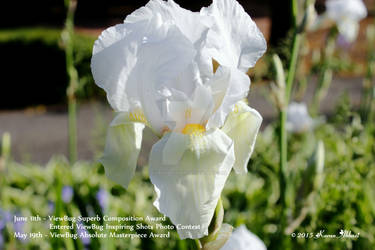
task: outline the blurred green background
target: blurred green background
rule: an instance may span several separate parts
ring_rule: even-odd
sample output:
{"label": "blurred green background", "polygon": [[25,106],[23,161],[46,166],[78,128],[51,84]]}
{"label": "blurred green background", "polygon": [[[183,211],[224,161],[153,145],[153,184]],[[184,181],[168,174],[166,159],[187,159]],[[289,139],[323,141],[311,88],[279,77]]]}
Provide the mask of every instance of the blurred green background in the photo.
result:
{"label": "blurred green background", "polygon": [[[170,239],[59,239],[47,237],[23,241],[14,237],[14,232],[36,232],[49,233],[49,223],[14,223],[13,216],[51,215],[90,216],[107,214],[113,216],[161,216],[152,205],[155,195],[147,174],[147,160],[141,157],[137,173],[127,190],[109,181],[104,174],[104,168],[96,161],[103,150],[106,129],[113,115],[105,99],[105,93],[94,84],[90,69],[91,52],[94,41],[104,28],[122,21],[125,16],[148,1],[96,1],[78,1],[73,39],[74,47],[74,65],[79,75],[79,85],[76,93],[78,101],[78,161],[72,165],[68,160],[66,91],[69,79],[66,72],[65,54],[61,36],[65,18],[64,1],[7,1],[1,9],[0,46],[3,61],[0,106],[0,137],[2,135],[0,165],[0,249],[196,249],[192,240],[181,241],[174,230]],[[224,222],[236,227],[243,224],[262,239],[269,249],[328,249],[375,249],[375,128],[367,109],[363,108],[362,82],[368,71],[370,48],[366,39],[366,28],[374,23],[373,12],[374,1],[366,1],[370,17],[362,22],[358,42],[349,48],[338,48],[331,63],[335,76],[327,100],[323,104],[319,114],[327,118],[314,129],[300,134],[291,134],[288,138],[288,160],[291,178],[286,190],[289,207],[285,212],[280,202],[278,124],[269,86],[275,75],[271,63],[271,54],[277,52],[285,63],[290,59],[291,36],[288,16],[289,6],[282,1],[255,1],[239,1],[256,21],[270,44],[268,52],[249,74],[252,79],[252,89],[249,99],[250,105],[258,109],[265,119],[246,176],[230,175],[222,195],[225,212]],[[316,79],[323,66],[320,50],[328,32],[326,28],[306,35],[306,42],[302,48],[297,82],[306,84],[306,88],[295,89],[296,100],[311,102],[310,86],[316,86]],[[349,230],[354,234],[360,233],[359,239],[324,239],[294,238],[279,231],[286,214],[288,230],[298,233],[317,233],[322,230],[327,234],[339,234],[340,230]],[[188,9],[197,10],[203,5],[208,6],[211,1],[175,1]],[[317,170],[319,140],[324,144],[324,173]],[[323,1],[316,1],[318,10],[324,5]],[[151,232],[137,229],[136,233]],[[166,230],[153,230],[162,234]]]}

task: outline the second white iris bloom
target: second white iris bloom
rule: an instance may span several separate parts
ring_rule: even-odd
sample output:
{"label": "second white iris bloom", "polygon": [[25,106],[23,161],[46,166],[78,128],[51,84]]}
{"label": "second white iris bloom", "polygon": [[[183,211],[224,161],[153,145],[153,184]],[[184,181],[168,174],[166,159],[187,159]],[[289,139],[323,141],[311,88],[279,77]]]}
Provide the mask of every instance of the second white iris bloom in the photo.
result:
{"label": "second white iris bloom", "polygon": [[340,33],[345,39],[349,43],[353,42],[357,37],[359,30],[359,22],[367,16],[367,10],[365,5],[362,0],[326,0],[326,9],[327,17],[336,22],[337,27]]}

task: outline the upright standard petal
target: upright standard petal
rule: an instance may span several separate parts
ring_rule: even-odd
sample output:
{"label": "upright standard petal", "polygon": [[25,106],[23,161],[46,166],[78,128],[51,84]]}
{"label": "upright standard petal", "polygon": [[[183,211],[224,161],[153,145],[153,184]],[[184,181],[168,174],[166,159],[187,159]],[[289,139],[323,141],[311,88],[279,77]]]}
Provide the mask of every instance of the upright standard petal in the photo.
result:
{"label": "upright standard petal", "polygon": [[[137,107],[141,103],[139,89],[139,80],[142,76],[146,76],[155,78],[160,77],[164,78],[153,79],[149,84],[155,81],[159,83],[176,78],[187,66],[193,59],[196,53],[196,49],[192,43],[179,28],[175,23],[168,19],[168,13],[152,9],[146,6],[159,2],[164,3],[163,1],[151,1],[148,5],[137,10],[126,18],[124,24],[120,24],[109,28],[102,33],[94,45],[91,63],[91,67],[95,82],[106,91],[108,99],[112,107],[117,111],[128,112],[133,106],[133,102]],[[208,32],[201,32],[205,34]]]}
{"label": "upright standard petal", "polygon": [[163,22],[168,22],[173,24],[177,26],[178,28],[192,43],[197,45],[204,36],[203,34],[207,32],[209,28],[213,25],[213,19],[209,17],[200,15],[200,14],[180,7],[179,5],[172,0],[165,1],[159,0],[151,0],[145,7],[152,11],[154,13],[159,13],[162,18]]}
{"label": "upright standard petal", "polygon": [[208,34],[207,46],[211,53],[211,56],[222,65],[230,67],[234,67],[246,72],[249,68],[254,66],[256,62],[266,51],[266,42],[262,34],[256,25],[240,4],[235,0],[214,0],[211,6],[207,8],[202,8],[201,13],[203,15],[211,16],[214,18],[215,22]]}
{"label": "upright standard petal", "polygon": [[[208,227],[213,216],[215,208],[226,180],[230,172],[234,162],[234,149],[232,141],[225,133],[218,129],[213,129],[203,134],[195,134],[187,135],[170,133],[165,135],[152,149],[149,162],[150,171],[150,178],[155,187],[157,198],[154,204],[159,211],[169,217],[176,227],[181,239],[190,238],[200,238],[208,234]],[[178,146],[173,149],[173,145]]]}
{"label": "upright standard petal", "polygon": [[114,110],[122,112],[127,112],[135,106],[139,106],[139,100],[137,86],[137,66],[139,62],[138,54],[146,37],[148,41],[152,41],[156,42],[164,39],[166,35],[166,29],[161,22],[160,17],[156,16],[151,16],[150,12],[145,12],[143,7],[127,17],[131,20],[142,20],[134,23],[127,22],[109,28],[103,31],[94,44],[91,62],[91,68],[95,83],[106,91],[108,101]]}
{"label": "upright standard petal", "polygon": [[131,97],[127,90],[129,76],[136,63],[136,52],[139,46],[137,42],[140,38],[140,34],[128,30],[124,24],[120,24],[109,28],[102,32],[102,33],[96,41],[93,48],[93,55],[91,61],[91,68],[95,83],[106,91],[108,101],[116,111],[128,111],[130,106],[129,100]]}
{"label": "upright standard petal", "polygon": [[186,70],[191,63],[196,53],[192,43],[180,32],[176,26],[171,26],[162,42],[146,42],[143,46],[138,55],[137,72],[137,88],[140,100],[146,117],[153,129],[159,133],[161,133],[165,125],[161,112],[161,103],[166,97],[160,94],[160,93],[183,72]]}
{"label": "upright standard petal", "polygon": [[257,236],[251,232],[243,225],[240,226],[240,227],[235,230],[232,234],[229,239],[221,249],[222,250],[265,250],[267,249],[265,245],[261,239]]}
{"label": "upright standard petal", "polygon": [[261,125],[262,119],[261,115],[255,110],[246,105],[243,101],[242,101],[235,105],[234,111],[230,113],[222,129],[234,142],[235,154],[236,160],[234,166],[236,173],[247,173],[247,165],[253,151],[259,129]]}
{"label": "upright standard petal", "polygon": [[[101,50],[94,47],[94,54],[92,58],[92,70],[95,80],[98,85],[106,90],[108,99],[113,108],[117,111],[122,111],[127,112],[139,106],[143,109],[145,116],[156,133],[160,134],[165,124],[161,117],[159,100],[163,98],[159,93],[166,86],[180,75],[191,63],[196,53],[192,43],[187,39],[175,25],[159,24],[160,20],[156,17],[148,25],[149,31],[145,33],[139,32],[131,32],[118,41],[107,47],[103,47]],[[106,39],[108,32],[117,38],[118,37],[109,32],[112,28],[102,34],[96,43],[101,45],[101,41]],[[128,26],[122,26],[115,29],[124,29]],[[132,33],[141,33],[137,35]]]}
{"label": "upright standard petal", "polygon": [[126,188],[134,175],[138,157],[141,149],[142,135],[145,124],[138,122],[133,122],[131,121],[129,113],[121,113],[113,120],[108,130],[104,155],[99,160],[104,166],[107,177]]}

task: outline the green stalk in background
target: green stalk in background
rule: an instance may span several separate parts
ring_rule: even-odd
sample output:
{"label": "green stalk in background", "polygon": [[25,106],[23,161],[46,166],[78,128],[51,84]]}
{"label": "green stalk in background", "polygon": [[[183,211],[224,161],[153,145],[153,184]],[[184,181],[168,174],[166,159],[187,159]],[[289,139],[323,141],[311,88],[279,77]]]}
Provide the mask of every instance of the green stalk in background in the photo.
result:
{"label": "green stalk in background", "polygon": [[287,215],[287,204],[285,193],[286,195],[287,181],[287,133],[286,129],[287,111],[287,106],[289,103],[292,88],[295,77],[297,65],[298,56],[300,48],[302,36],[302,30],[298,26],[298,4],[297,0],[291,0],[292,16],[294,27],[293,26],[294,32],[292,46],[292,52],[287,75],[286,82],[284,105],[280,109],[279,117],[280,123],[279,139],[280,155],[279,169],[280,195],[280,199],[283,207],[284,215]]}
{"label": "green stalk in background", "polygon": [[[9,159],[11,154],[11,137],[10,133],[6,132],[2,135],[1,142],[1,149],[0,160],[4,161],[4,165]],[[1,167],[0,169],[1,171]]]}
{"label": "green stalk in background", "polygon": [[375,24],[368,26],[366,34],[368,45],[368,52],[367,67],[365,79],[363,81],[363,85],[361,103],[361,116],[364,122],[369,123],[367,124],[372,124],[374,117],[374,112],[375,84],[374,85],[375,77],[374,79],[375,72],[375,50],[374,46],[375,40]]}
{"label": "green stalk in background", "polygon": [[302,21],[299,21],[298,12],[298,0],[291,0],[290,4],[292,16],[293,32],[291,57],[289,62],[287,74],[285,80],[283,67],[280,59],[276,56],[274,56],[274,64],[276,69],[277,81],[279,92],[278,96],[279,110],[279,120],[280,124],[279,131],[279,148],[280,152],[279,169],[280,200],[282,211],[279,232],[283,243],[283,247],[287,249],[290,248],[290,241],[285,240],[285,230],[292,215],[292,211],[291,211],[293,200],[293,195],[292,195],[294,187],[290,179],[290,169],[288,169],[288,149],[286,125],[287,119],[287,110],[290,100],[297,69],[297,63],[303,38],[304,31],[309,22],[308,23],[310,13],[308,11],[309,5],[314,4],[314,0],[307,0],[304,7],[305,11]]}
{"label": "green stalk in background", "polygon": [[5,176],[7,166],[7,162],[8,162],[10,158],[11,148],[11,137],[10,133],[6,132],[5,132],[0,139],[1,139],[0,144],[0,191],[0,200],[2,200],[3,194],[3,187],[5,182],[6,174]]}
{"label": "green stalk in background", "polygon": [[78,74],[74,65],[74,46],[73,42],[74,30],[74,15],[76,8],[77,4],[77,0],[65,0],[65,6],[67,9],[67,15],[65,23],[65,27],[62,33],[62,39],[64,46],[66,58],[66,65],[67,73],[69,81],[69,85],[67,89],[68,111],[68,122],[69,144],[69,159],[72,164],[77,160],[77,128],[76,99],[75,95],[78,87]]}
{"label": "green stalk in background", "polygon": [[316,116],[319,112],[321,102],[325,97],[331,84],[333,75],[332,66],[332,59],[336,46],[337,28],[332,28],[329,33],[326,41],[325,48],[323,54],[323,65],[318,78],[317,88],[313,98],[313,102],[311,108],[311,113]]}

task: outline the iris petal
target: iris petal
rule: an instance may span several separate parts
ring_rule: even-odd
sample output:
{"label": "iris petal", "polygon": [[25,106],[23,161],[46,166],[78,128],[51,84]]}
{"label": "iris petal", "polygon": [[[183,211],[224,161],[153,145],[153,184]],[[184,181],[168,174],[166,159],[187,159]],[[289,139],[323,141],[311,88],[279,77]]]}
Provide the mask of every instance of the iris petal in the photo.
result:
{"label": "iris petal", "polygon": [[211,81],[206,84],[211,87],[216,106],[216,109],[214,113],[210,118],[207,125],[207,128],[220,127],[223,125],[228,114],[232,111],[235,104],[247,96],[250,86],[250,78],[246,74],[241,71],[234,68],[229,68],[224,66],[220,66]]}
{"label": "iris petal", "polygon": [[247,173],[247,165],[253,151],[259,129],[261,125],[262,119],[261,115],[254,109],[251,108],[241,101],[235,107],[234,111],[230,113],[222,129],[234,142],[235,154],[236,160],[234,166],[236,173]]}
{"label": "iris petal", "polygon": [[266,247],[262,240],[257,236],[251,232],[243,225],[242,225],[236,229],[232,234],[229,239],[221,249],[222,250],[234,250],[232,249],[241,250],[266,250]]}
{"label": "iris petal", "polygon": [[199,44],[199,42],[202,38],[202,34],[206,32],[212,24],[213,20],[207,16],[203,16],[198,13],[182,8],[176,3],[172,0],[165,1],[157,0],[151,0],[145,7],[150,9],[154,13],[158,13],[162,16],[163,22],[170,22],[176,25],[181,32],[194,44]]}
{"label": "iris petal", "polygon": [[225,66],[237,68],[244,72],[255,65],[256,61],[263,55],[266,50],[266,42],[262,34],[254,22],[237,1],[233,0],[214,0],[211,6],[207,8],[202,8],[201,13],[202,15],[211,16],[215,19],[215,24],[209,31],[208,36],[207,47],[210,48],[211,56],[221,64]]}
{"label": "iris petal", "polygon": [[145,124],[138,122],[131,122],[128,113],[121,113],[113,120],[108,130],[104,155],[99,160],[104,166],[107,177],[126,188],[134,175],[138,157],[141,149],[142,135]]}
{"label": "iris petal", "polygon": [[[149,162],[151,182],[154,184],[157,195],[157,199],[154,203],[155,207],[162,213],[168,216],[176,226],[181,239],[188,238],[200,238],[208,234],[208,227],[213,216],[214,211],[220,195],[234,162],[234,149],[232,141],[225,133],[218,129],[214,129],[201,135],[187,135],[170,133],[165,135],[160,141],[153,146],[151,153]],[[187,226],[187,229],[182,229],[181,226]],[[176,145],[177,147],[172,149],[171,145]]]}

